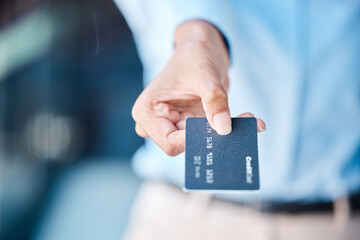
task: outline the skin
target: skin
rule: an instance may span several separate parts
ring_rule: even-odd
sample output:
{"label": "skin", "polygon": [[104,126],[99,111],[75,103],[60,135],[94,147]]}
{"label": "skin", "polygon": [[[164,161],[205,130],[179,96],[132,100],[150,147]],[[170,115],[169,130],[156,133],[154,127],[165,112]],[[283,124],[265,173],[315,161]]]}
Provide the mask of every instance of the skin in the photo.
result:
{"label": "skin", "polygon": [[[206,117],[213,129],[222,135],[230,134],[231,130],[231,120],[227,94],[229,87],[228,69],[229,65],[229,57],[226,46],[220,33],[214,26],[204,20],[191,20],[180,25],[175,34],[175,48],[171,58],[163,69],[144,90],[137,99],[132,110],[132,115],[136,123],[136,133],[143,138],[151,137],[158,146],[169,156],[175,156],[184,152],[185,140],[185,118],[190,117]],[[257,119],[258,132],[264,131],[266,126],[263,120]],[[253,113],[243,113],[237,117],[254,117]]]}

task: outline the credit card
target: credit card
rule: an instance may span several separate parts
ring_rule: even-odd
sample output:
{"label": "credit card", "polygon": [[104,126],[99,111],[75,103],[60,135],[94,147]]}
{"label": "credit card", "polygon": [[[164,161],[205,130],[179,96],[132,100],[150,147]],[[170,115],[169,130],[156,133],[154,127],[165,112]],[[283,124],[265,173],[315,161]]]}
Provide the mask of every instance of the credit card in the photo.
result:
{"label": "credit card", "polygon": [[258,150],[257,137],[257,127],[256,118],[232,118],[232,132],[225,136],[217,134],[211,127],[206,118],[187,118],[186,123],[185,167],[185,190],[259,190],[260,185],[259,180]]}

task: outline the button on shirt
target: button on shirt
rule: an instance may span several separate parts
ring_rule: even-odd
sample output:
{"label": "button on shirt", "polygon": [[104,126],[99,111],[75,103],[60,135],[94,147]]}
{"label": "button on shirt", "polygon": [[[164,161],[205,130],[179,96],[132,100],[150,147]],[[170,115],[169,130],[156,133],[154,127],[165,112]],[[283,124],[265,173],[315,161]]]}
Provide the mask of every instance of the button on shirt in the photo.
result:
{"label": "button on shirt", "polygon": [[[176,27],[184,21],[191,19],[204,19],[215,25],[225,35],[231,46],[231,54],[229,103],[232,116],[245,112],[252,112],[267,123],[268,131],[259,134],[259,149],[261,190],[258,194],[248,195],[243,194],[217,195],[221,197],[236,201],[248,198],[276,201],[323,201],[354,193],[360,190],[360,0],[354,0],[256,0],[248,1],[180,0],[151,0],[115,0],[125,17],[132,31],[144,69],[144,84],[148,84],[162,69],[172,54]],[[173,158],[167,157],[151,139],[147,139],[145,145],[138,150],[133,159],[133,165],[136,172],[144,178],[164,180],[179,186],[184,184],[184,154]]]}

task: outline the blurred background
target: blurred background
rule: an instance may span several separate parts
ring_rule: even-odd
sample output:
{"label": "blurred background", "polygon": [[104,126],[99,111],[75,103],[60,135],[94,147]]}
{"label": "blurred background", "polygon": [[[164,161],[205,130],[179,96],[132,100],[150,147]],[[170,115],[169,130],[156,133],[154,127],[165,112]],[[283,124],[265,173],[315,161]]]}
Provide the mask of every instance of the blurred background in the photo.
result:
{"label": "blurred background", "polygon": [[112,0],[6,0],[0,2],[0,219],[0,239],[32,239],[36,240],[69,239],[120,239],[127,221],[130,206],[135,196],[140,180],[135,177],[130,168],[130,159],[134,152],[144,142],[134,133],[134,124],[130,114],[133,103],[142,89],[142,69],[129,28]]}

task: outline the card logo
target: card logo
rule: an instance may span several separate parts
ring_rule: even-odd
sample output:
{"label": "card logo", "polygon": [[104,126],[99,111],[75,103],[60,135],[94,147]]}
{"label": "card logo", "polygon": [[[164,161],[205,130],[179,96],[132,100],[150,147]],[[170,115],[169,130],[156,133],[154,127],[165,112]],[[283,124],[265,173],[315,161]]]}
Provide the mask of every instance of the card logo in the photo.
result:
{"label": "card logo", "polygon": [[250,156],[246,156],[245,161],[246,159],[246,182],[250,184],[253,183],[252,176],[253,178],[253,169],[251,164],[252,158]]}

